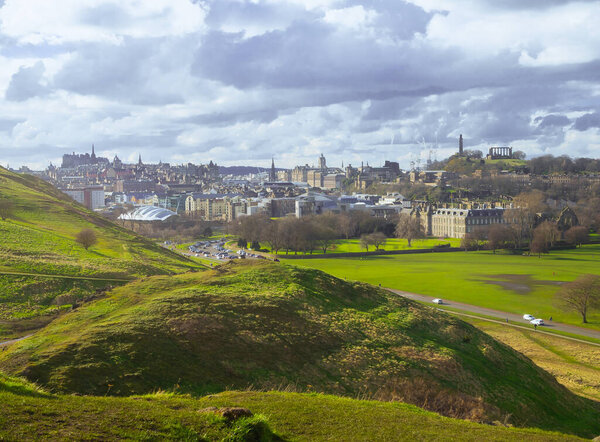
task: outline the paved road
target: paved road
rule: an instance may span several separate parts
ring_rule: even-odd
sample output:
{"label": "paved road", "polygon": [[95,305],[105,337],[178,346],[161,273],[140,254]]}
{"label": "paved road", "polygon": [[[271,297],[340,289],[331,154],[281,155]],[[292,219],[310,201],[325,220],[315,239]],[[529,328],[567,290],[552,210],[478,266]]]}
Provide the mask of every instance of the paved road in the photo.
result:
{"label": "paved road", "polygon": [[[457,302],[444,300],[444,304],[436,306],[442,309],[445,307],[452,307],[464,311],[496,318],[503,320],[507,318],[511,321],[520,322],[525,326],[533,329],[533,326],[523,319],[521,315],[481,307]],[[538,326],[538,330],[544,329],[561,331],[577,335],[600,339],[600,331],[593,330],[581,327],[554,322],[549,322],[547,318],[543,318],[546,322],[546,326]],[[386,289],[392,292],[413,300],[431,303],[434,297],[417,294],[393,289]],[[536,312],[523,312],[523,314],[528,313],[532,314]]]}

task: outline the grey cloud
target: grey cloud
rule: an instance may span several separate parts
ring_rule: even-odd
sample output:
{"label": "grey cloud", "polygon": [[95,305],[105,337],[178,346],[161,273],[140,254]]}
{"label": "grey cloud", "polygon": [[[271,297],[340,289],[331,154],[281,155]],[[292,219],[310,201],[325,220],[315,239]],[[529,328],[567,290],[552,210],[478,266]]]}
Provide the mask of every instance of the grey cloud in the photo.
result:
{"label": "grey cloud", "polygon": [[0,118],[0,131],[10,131],[18,124],[25,121],[24,119],[1,118]]}
{"label": "grey cloud", "polygon": [[596,3],[598,0],[487,0],[487,3],[494,8],[505,9],[529,10],[534,9],[540,10],[565,5],[571,3]]}
{"label": "grey cloud", "polygon": [[12,101],[23,101],[34,97],[46,95],[49,91],[49,89],[40,83],[43,77],[45,70],[43,62],[39,61],[34,66],[28,67],[22,66],[17,73],[13,74],[5,95],[5,99]]}
{"label": "grey cloud", "polygon": [[600,113],[596,112],[592,113],[588,113],[580,117],[575,121],[574,128],[579,131],[583,131],[587,130],[591,128],[600,128]]}
{"label": "grey cloud", "polygon": [[561,115],[550,114],[543,117],[537,117],[535,120],[536,123],[538,123],[538,128],[542,129],[550,127],[563,127],[568,125],[572,122],[567,116]]}

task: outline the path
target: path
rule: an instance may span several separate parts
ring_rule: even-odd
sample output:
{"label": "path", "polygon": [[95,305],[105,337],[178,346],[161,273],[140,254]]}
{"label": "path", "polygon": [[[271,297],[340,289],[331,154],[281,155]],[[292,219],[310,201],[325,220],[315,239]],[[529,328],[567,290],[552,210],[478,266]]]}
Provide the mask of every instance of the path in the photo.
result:
{"label": "path", "polygon": [[[436,306],[443,311],[445,307],[452,307],[464,311],[500,319],[505,321],[507,317],[510,321],[521,322],[529,330],[534,328],[520,315],[457,302],[444,300],[444,303]],[[592,338],[600,340],[600,331],[554,322],[546,321],[546,326],[538,326],[538,330],[546,329],[551,330],[555,330]],[[423,302],[431,303],[435,297],[427,296],[388,288],[387,290],[413,300]],[[561,335],[552,334],[556,337]],[[451,310],[444,310],[451,313]]]}
{"label": "path", "polygon": [[42,274],[34,273],[18,272],[14,272],[0,271],[0,275],[21,276],[30,276],[35,277],[54,278],[71,279],[84,280],[101,281],[118,282],[129,282],[134,281],[131,279],[110,278],[98,277],[74,276],[68,275],[60,275]]}
{"label": "path", "polygon": [[32,336],[33,335],[26,335],[28,336],[23,336],[23,337],[10,340],[2,342],[0,342],[0,348],[6,346],[7,346]]}

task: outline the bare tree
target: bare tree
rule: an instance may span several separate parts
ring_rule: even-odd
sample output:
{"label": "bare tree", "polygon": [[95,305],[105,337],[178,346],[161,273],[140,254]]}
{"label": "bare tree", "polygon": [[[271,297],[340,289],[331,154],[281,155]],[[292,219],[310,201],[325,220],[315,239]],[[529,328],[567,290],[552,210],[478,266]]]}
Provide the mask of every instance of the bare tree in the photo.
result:
{"label": "bare tree", "polygon": [[14,206],[11,200],[5,199],[0,199],[0,217],[3,221],[7,219],[12,214],[14,207]]}
{"label": "bare tree", "polygon": [[325,255],[329,246],[333,243],[336,238],[336,233],[335,229],[329,226],[325,225],[317,225],[314,230],[316,235],[317,243],[322,250]]}
{"label": "bare tree", "polygon": [[480,251],[484,246],[486,241],[486,237],[485,232],[479,229],[477,229],[472,232],[466,234],[461,241],[461,247],[467,250],[475,250]]}
{"label": "bare tree", "polygon": [[371,234],[370,233],[371,242],[375,247],[376,250],[379,250],[380,247],[384,246],[387,241],[387,238],[385,234],[381,232],[375,232]]}
{"label": "bare tree", "polygon": [[532,240],[533,230],[538,219],[538,214],[542,213],[547,210],[547,206],[545,202],[545,196],[543,192],[535,190],[530,192],[524,192],[516,196],[513,200],[514,208],[507,210],[504,218],[510,221],[515,233],[517,243],[516,247]]}
{"label": "bare tree", "polygon": [[548,253],[549,249],[548,244],[541,235],[534,235],[534,237],[530,244],[530,253],[537,254],[539,258],[541,258],[541,254],[544,253]]}
{"label": "bare tree", "polygon": [[370,234],[363,234],[360,239],[361,247],[365,249],[366,249],[367,253],[369,251],[369,247],[373,245],[372,240],[370,236]]}
{"label": "bare tree", "polygon": [[581,244],[585,242],[588,238],[589,231],[587,227],[583,226],[573,226],[565,232],[565,238],[569,243],[577,246],[581,246]]}
{"label": "bare tree", "polygon": [[97,243],[97,237],[95,233],[92,229],[87,228],[82,230],[76,235],[75,240],[87,250],[90,247]]}
{"label": "bare tree", "polygon": [[490,227],[488,234],[488,238],[487,247],[495,253],[496,249],[502,249],[507,247],[510,242],[511,236],[510,230],[505,226],[501,224],[495,224]]}
{"label": "bare tree", "polygon": [[559,302],[565,309],[579,313],[582,317],[583,323],[587,323],[587,315],[590,309],[600,308],[600,276],[596,275],[586,274],[574,281],[566,284],[557,293],[557,298]]}
{"label": "bare tree", "polygon": [[419,219],[406,214],[400,214],[396,228],[395,232],[397,237],[407,239],[408,245],[411,248],[411,242],[415,239],[424,237],[424,230],[422,225]]}

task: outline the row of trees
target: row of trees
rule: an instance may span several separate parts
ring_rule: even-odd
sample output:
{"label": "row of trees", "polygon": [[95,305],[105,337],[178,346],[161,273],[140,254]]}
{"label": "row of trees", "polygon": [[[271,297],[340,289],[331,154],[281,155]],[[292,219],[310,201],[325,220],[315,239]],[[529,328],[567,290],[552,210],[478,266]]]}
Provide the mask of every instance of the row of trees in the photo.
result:
{"label": "row of trees", "polygon": [[256,215],[238,218],[230,224],[230,232],[237,235],[240,239],[240,247],[251,243],[253,248],[259,247],[260,243],[266,243],[275,254],[281,251],[312,253],[315,249],[326,253],[336,239],[361,238],[361,246],[368,251],[370,247],[378,249],[385,244],[387,238],[398,236],[409,240],[409,245],[412,240],[423,236],[423,230],[418,221],[405,214],[393,220],[372,217],[368,213],[358,212],[350,212],[340,214],[327,213],[322,215],[302,217],[303,218],[288,217],[276,220],[271,219],[264,215]]}

